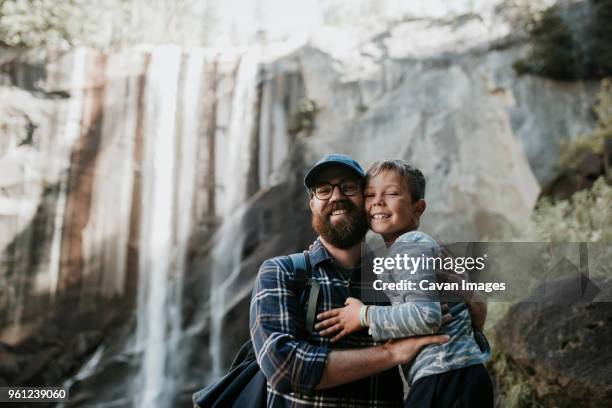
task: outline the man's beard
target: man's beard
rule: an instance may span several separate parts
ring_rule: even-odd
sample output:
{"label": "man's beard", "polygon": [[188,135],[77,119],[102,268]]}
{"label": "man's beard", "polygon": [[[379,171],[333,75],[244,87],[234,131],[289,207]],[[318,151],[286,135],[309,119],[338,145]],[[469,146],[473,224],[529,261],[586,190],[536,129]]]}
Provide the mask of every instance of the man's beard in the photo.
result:
{"label": "man's beard", "polygon": [[[364,210],[357,208],[349,199],[332,203],[331,202],[325,212],[320,214],[312,213],[312,227],[326,242],[340,249],[347,249],[359,243],[366,234],[368,227]],[[349,216],[344,219],[336,222],[332,225],[330,218],[333,211],[344,209],[348,212],[345,214]]]}

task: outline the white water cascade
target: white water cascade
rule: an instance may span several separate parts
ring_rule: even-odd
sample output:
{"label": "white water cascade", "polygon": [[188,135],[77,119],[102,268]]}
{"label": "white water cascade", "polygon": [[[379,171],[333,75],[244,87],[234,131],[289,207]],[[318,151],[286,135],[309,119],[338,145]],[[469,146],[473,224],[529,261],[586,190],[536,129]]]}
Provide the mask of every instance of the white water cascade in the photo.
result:
{"label": "white water cascade", "polygon": [[223,319],[228,307],[228,295],[227,290],[239,274],[244,237],[242,226],[244,208],[239,208],[245,202],[250,158],[254,153],[254,141],[252,135],[255,124],[255,111],[257,100],[258,73],[261,50],[257,47],[251,49],[242,57],[235,82],[232,104],[231,123],[226,140],[229,165],[223,172],[225,191],[222,207],[223,225],[215,236],[215,245],[212,253],[210,313],[211,317],[209,352],[211,357],[212,365],[210,380],[221,377],[223,368]]}
{"label": "white water cascade", "polygon": [[194,197],[196,190],[198,150],[201,131],[206,128],[201,115],[200,91],[202,87],[202,73],[206,55],[202,49],[193,49],[188,56],[182,86],[182,96],[179,101],[180,107],[178,119],[180,126],[177,130],[177,161],[175,177],[176,183],[176,189],[173,195],[175,202],[174,267],[174,279],[170,286],[169,303],[169,334],[168,351],[172,358],[168,360],[168,365],[166,369],[167,381],[179,381],[183,360],[180,351],[180,344],[182,333],[182,296],[184,276],[187,266],[187,257],[190,238],[194,222]]}
{"label": "white water cascade", "polygon": [[[64,135],[66,142],[66,146],[72,146],[75,140],[79,137],[80,131],[81,112],[83,103],[83,91],[85,80],[86,49],[79,48],[74,51],[72,77],[70,87],[73,97],[69,100],[66,116],[66,129]],[[49,266],[49,286],[52,297],[55,297],[58,288],[60,272],[62,231],[64,220],[64,213],[66,204],[69,164],[59,170],[60,174],[59,193],[54,221],[54,226],[51,246]],[[62,156],[69,156],[68,148],[65,148],[66,152],[62,152]]]}
{"label": "white water cascade", "polygon": [[178,386],[183,362],[179,351],[182,334],[182,292],[189,244],[194,222],[194,199],[196,192],[199,147],[202,130],[206,127],[201,114],[201,93],[206,55],[203,49],[194,49],[185,55],[179,47],[168,46],[156,49],[152,52],[146,77],[144,129],[145,138],[143,167],[139,274],[137,343],[142,350],[142,358],[139,388],[144,393],[133,401],[139,405],[148,403],[166,405],[170,404]]}
{"label": "white water cascade", "polygon": [[143,195],[141,211],[138,322],[137,335],[138,343],[143,345],[143,353],[141,374],[143,395],[140,404],[146,406],[158,403],[158,397],[165,394],[163,390],[171,385],[164,381],[165,365],[166,361],[168,281],[170,276],[173,256],[172,245],[173,199],[175,163],[175,147],[174,143],[176,104],[176,98],[181,56],[180,48],[173,46],[166,46],[155,49],[151,54],[147,77],[147,84],[145,92],[145,136],[142,187]]}

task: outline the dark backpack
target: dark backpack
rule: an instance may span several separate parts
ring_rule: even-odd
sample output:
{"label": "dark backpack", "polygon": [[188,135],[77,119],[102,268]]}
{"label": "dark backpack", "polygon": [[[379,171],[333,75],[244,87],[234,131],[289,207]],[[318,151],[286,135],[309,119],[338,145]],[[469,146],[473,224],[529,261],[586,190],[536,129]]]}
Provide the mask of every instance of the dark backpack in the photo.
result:
{"label": "dark backpack", "polygon": [[[250,339],[242,345],[242,346],[236,355],[227,374],[217,381],[203,389],[193,394],[192,400],[195,408],[258,407],[266,407],[267,401],[267,380],[257,363],[254,349]],[[320,288],[319,284],[311,275],[311,267],[307,251],[289,255],[296,275],[296,293],[300,293],[300,299],[303,303],[305,287],[311,287],[306,302],[307,309],[305,330],[310,333],[313,329],[318,296]]]}

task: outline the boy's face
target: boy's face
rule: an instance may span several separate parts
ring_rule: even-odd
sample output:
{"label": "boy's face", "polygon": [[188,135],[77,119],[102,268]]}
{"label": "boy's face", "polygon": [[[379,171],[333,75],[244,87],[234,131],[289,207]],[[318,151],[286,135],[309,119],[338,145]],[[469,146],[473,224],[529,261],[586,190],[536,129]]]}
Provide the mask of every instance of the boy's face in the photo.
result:
{"label": "boy's face", "polygon": [[420,217],[425,209],[426,205],[424,200],[413,201],[406,182],[396,171],[386,170],[379,173],[375,176],[370,178],[364,192],[366,215],[367,213],[369,226],[375,232],[381,234],[385,242],[393,242],[402,234],[418,228]]}

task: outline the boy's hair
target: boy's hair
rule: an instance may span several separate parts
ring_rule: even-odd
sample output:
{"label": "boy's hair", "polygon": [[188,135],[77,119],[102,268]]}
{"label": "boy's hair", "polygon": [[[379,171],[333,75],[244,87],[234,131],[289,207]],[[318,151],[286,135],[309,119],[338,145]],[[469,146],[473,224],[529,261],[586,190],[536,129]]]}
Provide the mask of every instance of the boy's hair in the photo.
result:
{"label": "boy's hair", "polygon": [[387,160],[374,162],[367,171],[366,176],[366,184],[372,176],[373,177],[384,171],[395,171],[405,180],[413,202],[424,198],[426,183],[423,173],[418,169],[410,165],[407,161],[399,159],[394,160]]}

